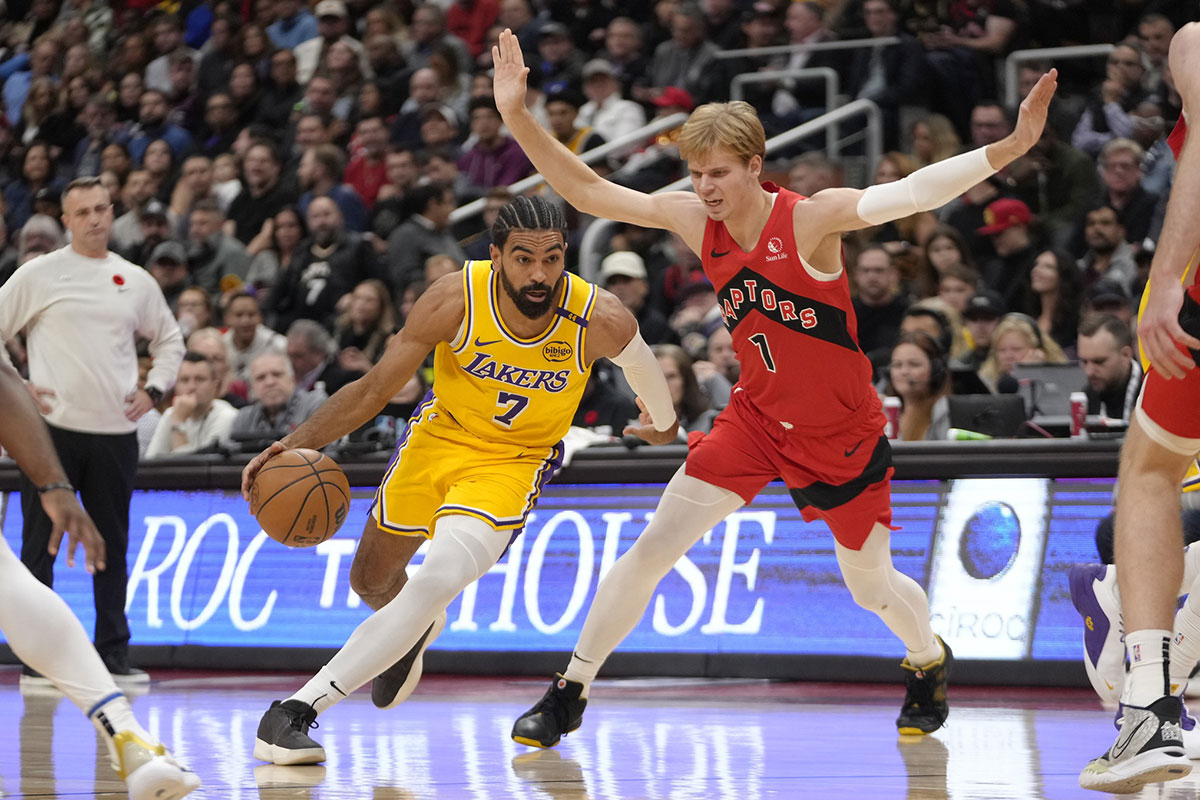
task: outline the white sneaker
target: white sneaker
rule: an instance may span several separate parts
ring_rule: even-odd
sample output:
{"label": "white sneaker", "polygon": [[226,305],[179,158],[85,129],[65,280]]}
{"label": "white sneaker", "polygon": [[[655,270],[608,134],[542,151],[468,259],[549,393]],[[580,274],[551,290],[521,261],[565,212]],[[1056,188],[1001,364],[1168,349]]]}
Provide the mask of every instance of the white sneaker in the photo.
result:
{"label": "white sneaker", "polygon": [[120,762],[117,768],[118,775],[126,781],[130,800],[177,800],[186,796],[201,785],[201,780],[196,774],[178,762],[161,743],[152,745],[144,741],[130,731],[121,731],[112,738]]}
{"label": "white sneaker", "polygon": [[1105,708],[1117,708],[1125,680],[1124,624],[1119,601],[1116,594],[1117,579],[1115,569],[1104,564],[1074,565],[1069,572],[1069,584],[1072,603],[1083,618],[1084,626],[1083,634],[1084,666],[1090,681]]}

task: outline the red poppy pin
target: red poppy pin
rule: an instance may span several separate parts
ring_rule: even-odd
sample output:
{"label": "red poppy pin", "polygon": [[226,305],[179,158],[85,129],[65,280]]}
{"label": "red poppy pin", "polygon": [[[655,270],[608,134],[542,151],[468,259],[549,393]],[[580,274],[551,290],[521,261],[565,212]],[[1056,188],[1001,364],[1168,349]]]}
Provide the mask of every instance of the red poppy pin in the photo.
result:
{"label": "red poppy pin", "polygon": [[118,274],[114,274],[112,278],[114,284],[118,286],[122,286],[125,284],[125,280],[122,275]]}

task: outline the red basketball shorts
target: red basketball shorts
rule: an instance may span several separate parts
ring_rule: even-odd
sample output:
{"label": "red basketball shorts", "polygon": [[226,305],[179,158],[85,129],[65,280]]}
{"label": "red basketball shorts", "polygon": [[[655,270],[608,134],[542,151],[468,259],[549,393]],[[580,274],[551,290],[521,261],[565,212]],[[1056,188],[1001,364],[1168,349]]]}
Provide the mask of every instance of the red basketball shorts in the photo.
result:
{"label": "red basketball shorts", "polygon": [[[1140,425],[1149,437],[1164,447],[1182,455],[1192,456],[1200,451],[1200,366],[1186,371],[1183,379],[1166,379],[1153,368],[1147,372],[1139,398],[1136,413]],[[1192,335],[1200,334],[1193,323],[1184,321],[1189,315],[1189,305],[1193,311],[1200,300],[1200,286],[1194,284],[1187,292],[1180,324]],[[1180,346],[1180,349],[1195,357],[1191,352]]]}
{"label": "red basketball shorts", "polygon": [[688,475],[736,493],[748,503],[771,481],[781,477],[806,521],[821,519],[827,523],[838,543],[850,549],[859,550],[877,522],[891,528],[890,480],[893,473],[890,444],[883,434],[884,419],[881,413],[868,415],[862,424],[845,432],[827,436],[804,435],[784,429],[781,424],[762,415],[739,388],[732,394],[730,405],[717,416],[711,433],[691,433],[685,471]]}

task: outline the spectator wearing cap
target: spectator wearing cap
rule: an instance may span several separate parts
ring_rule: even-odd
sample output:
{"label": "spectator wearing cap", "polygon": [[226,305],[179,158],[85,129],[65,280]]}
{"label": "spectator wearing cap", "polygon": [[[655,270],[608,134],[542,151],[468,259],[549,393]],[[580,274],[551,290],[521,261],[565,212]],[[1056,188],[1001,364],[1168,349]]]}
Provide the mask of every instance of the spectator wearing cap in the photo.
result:
{"label": "spectator wearing cap", "polygon": [[604,144],[604,139],[589,126],[578,124],[578,118],[581,107],[586,103],[586,99],[576,90],[568,89],[547,96],[545,102],[550,131],[560,143],[573,153],[579,154]]}
{"label": "spectator wearing cap", "polygon": [[857,324],[859,347],[876,363],[881,364],[889,355],[899,333],[901,320],[911,300],[901,293],[900,274],[889,253],[882,246],[872,245],[861,250],[856,258],[852,272],[855,294],[853,303]]}
{"label": "spectator wearing cap", "polygon": [[451,106],[443,103],[429,103],[420,110],[420,128],[421,144],[427,151],[440,150],[452,150],[456,161],[461,154],[460,147],[459,116]]}
{"label": "spectator wearing cap", "polygon": [[[641,149],[629,156],[623,164],[608,177],[611,181],[642,191],[651,192],[683,176],[683,163],[676,143],[680,127],[652,136]],[[694,102],[689,92],[679,87],[670,86],[665,88],[652,102],[656,109],[654,121],[679,113],[688,114],[694,109]]]}
{"label": "spectator wearing cap", "polygon": [[1112,315],[1097,313],[1086,318],[1080,326],[1077,345],[1078,359],[1088,379],[1084,391],[1087,396],[1087,413],[1130,422],[1144,375],[1139,359],[1135,355],[1132,332],[1128,323]]}
{"label": "spectator wearing cap", "polygon": [[1018,300],[1022,287],[1034,263],[1035,251],[1034,243],[1030,230],[1033,220],[1029,207],[1022,201],[1010,198],[1002,198],[989,203],[984,212],[984,225],[976,232],[991,239],[996,256],[983,264],[981,271],[984,283],[989,288],[1000,293],[1008,307],[1014,307]]}
{"label": "spectator wearing cap", "polygon": [[172,241],[166,241],[158,244],[152,251],[146,264],[146,269],[156,281],[173,314],[176,313],[177,303],[182,292],[191,285],[188,269],[186,253],[182,244]]}
{"label": "spectator wearing cap", "polygon": [[1120,283],[1106,280],[1101,280],[1092,286],[1085,295],[1084,312],[1084,317],[1095,314],[1104,314],[1113,316],[1132,327],[1134,320],[1134,307],[1131,301],[1130,295]]}
{"label": "spectator wearing cap", "polygon": [[449,229],[449,216],[456,206],[456,199],[451,185],[440,182],[430,182],[415,187],[409,196],[413,214],[388,236],[388,274],[391,286],[399,293],[408,285],[423,278],[425,261],[433,255],[446,254],[459,263],[466,258],[456,238]]}
{"label": "spectator wearing cap", "polygon": [[267,34],[276,49],[282,51],[294,49],[304,42],[319,36],[317,17],[313,14],[302,0],[277,0],[274,6],[275,21],[267,27]]}
{"label": "spectator wearing cap", "polygon": [[1119,284],[1129,294],[1137,277],[1137,268],[1132,249],[1126,241],[1126,232],[1116,209],[1106,203],[1091,209],[1085,213],[1084,238],[1087,248],[1085,255],[1077,261],[1085,287],[1090,287],[1102,280]]}
{"label": "spectator wearing cap", "polygon": [[641,28],[636,21],[625,15],[611,20],[605,29],[604,48],[596,55],[610,65],[613,77],[619,82],[621,94],[627,97],[631,95],[634,84],[642,79],[649,65],[649,58],[643,54],[643,37]]}
{"label": "spectator wearing cap", "polygon": [[1001,296],[993,291],[986,290],[977,293],[969,300],[963,312],[965,332],[970,350],[964,356],[961,361],[963,367],[976,370],[984,363],[990,351],[993,333],[999,321],[1005,314],[1007,309]]}
{"label": "spectator wearing cap", "polygon": [[612,65],[601,59],[593,59],[585,64],[582,71],[584,93],[588,100],[579,111],[579,123],[592,128],[608,142],[629,134],[645,125],[646,119],[642,106],[635,102],[621,98],[620,85],[614,75]]}
{"label": "spectator wearing cap", "polygon": [[585,62],[585,58],[572,41],[570,30],[561,22],[551,21],[542,25],[538,34],[538,44],[539,64],[543,80],[542,89],[549,94],[579,85],[582,78],[582,68]]}
{"label": "spectator wearing cap", "polygon": [[184,354],[174,389],[171,406],[162,414],[145,454],[148,459],[193,453],[227,440],[238,410],[217,395],[219,387],[215,365],[203,355],[189,351]]}
{"label": "spectator wearing cap", "polygon": [[301,213],[306,215],[309,204],[315,197],[328,197],[337,205],[346,229],[362,233],[366,228],[368,216],[364,202],[353,188],[342,183],[342,177],[345,167],[345,158],[341,149],[331,144],[323,144],[306,150],[302,156],[297,175],[302,191],[298,205]]}
{"label": "spectator wearing cap", "polygon": [[225,218],[217,202],[210,198],[198,201],[190,211],[187,251],[187,260],[192,282],[214,296],[241,288],[248,274],[251,258],[243,244],[223,230]]}
{"label": "spectator wearing cap", "polygon": [[355,53],[364,77],[371,77],[373,73],[367,60],[365,50],[361,42],[349,35],[349,18],[347,6],[343,0],[320,0],[313,9],[317,19],[318,35],[299,44],[293,50],[296,60],[296,80],[302,85],[307,85],[323,61],[325,52],[332,43],[340,41],[348,45]]}
{"label": "spectator wearing cap", "polygon": [[445,11],[445,27],[447,31],[461,39],[465,44],[472,59],[478,58],[485,48],[485,39],[488,31],[495,23],[498,17],[500,8],[498,0],[454,0]]}
{"label": "spectator wearing cap", "polygon": [[470,129],[476,143],[464,152],[458,162],[458,169],[466,177],[470,196],[481,196],[489,189],[500,186],[508,186],[533,173],[533,166],[515,139],[503,133],[503,122],[492,97],[476,97],[471,100],[469,106]]}
{"label": "spectator wearing cap", "polygon": [[647,302],[650,288],[645,264],[641,256],[631,251],[615,251],[601,261],[597,283],[618,297],[637,319],[643,338],[650,344],[669,342],[673,337],[666,316],[651,304]]}

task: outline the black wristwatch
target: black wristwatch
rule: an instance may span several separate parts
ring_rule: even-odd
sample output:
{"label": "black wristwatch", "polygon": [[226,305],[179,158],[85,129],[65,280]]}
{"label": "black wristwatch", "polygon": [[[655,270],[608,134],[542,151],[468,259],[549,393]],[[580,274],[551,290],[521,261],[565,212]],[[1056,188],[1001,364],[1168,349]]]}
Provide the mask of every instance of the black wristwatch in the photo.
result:
{"label": "black wristwatch", "polygon": [[154,405],[156,405],[163,399],[163,391],[157,387],[151,386],[146,386],[143,390],[151,398]]}

